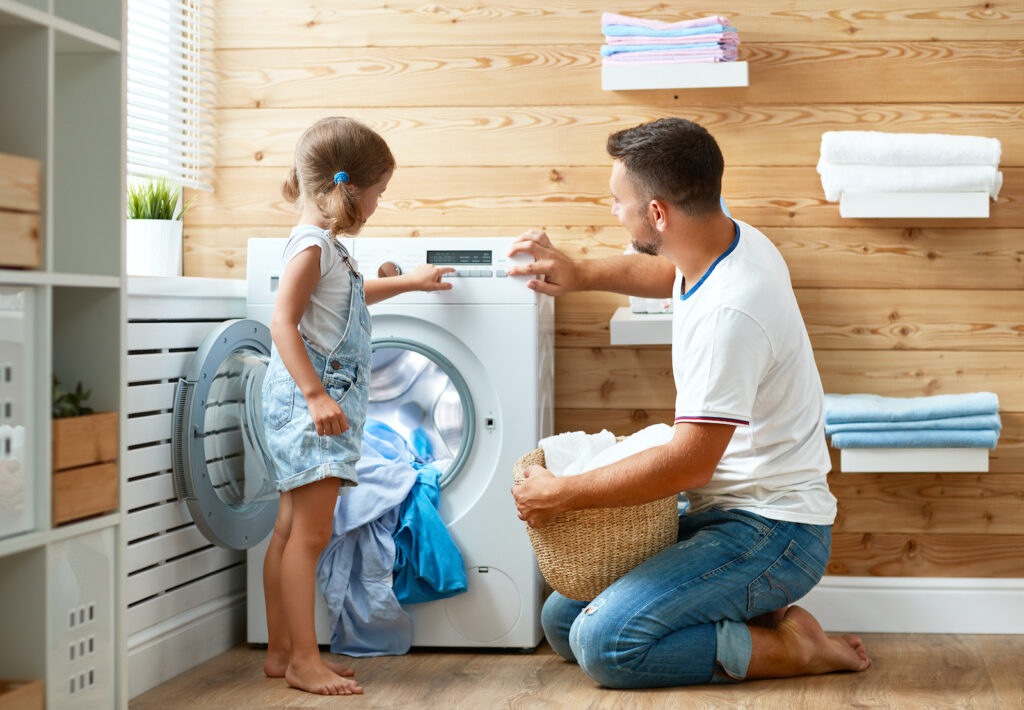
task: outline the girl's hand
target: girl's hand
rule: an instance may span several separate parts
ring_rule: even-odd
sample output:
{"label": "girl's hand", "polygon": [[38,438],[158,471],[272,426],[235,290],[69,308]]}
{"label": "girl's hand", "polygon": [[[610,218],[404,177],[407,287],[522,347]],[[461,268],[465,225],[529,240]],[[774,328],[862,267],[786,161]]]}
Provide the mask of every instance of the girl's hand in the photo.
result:
{"label": "girl's hand", "polygon": [[326,391],[321,392],[307,399],[307,407],[316,427],[317,433],[321,436],[334,436],[339,435],[348,429],[349,425],[346,415],[337,402],[328,395]]}
{"label": "girl's hand", "polygon": [[450,290],[454,285],[450,282],[446,282],[441,279],[444,274],[455,272],[455,267],[440,267],[429,264],[421,264],[414,269],[409,275],[409,281],[414,290],[431,291]]}

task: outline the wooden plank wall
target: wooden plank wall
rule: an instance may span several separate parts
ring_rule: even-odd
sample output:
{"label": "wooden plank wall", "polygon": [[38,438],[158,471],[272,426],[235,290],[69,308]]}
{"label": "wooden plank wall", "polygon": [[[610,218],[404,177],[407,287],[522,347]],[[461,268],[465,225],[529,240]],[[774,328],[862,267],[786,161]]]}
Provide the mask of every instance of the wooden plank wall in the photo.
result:
{"label": "wooden plank wall", "polygon": [[[185,224],[187,276],[243,277],[248,237],[285,235],[294,218],[278,189],[298,134],[320,115],[347,114],[368,122],[389,140],[400,166],[367,235],[509,235],[544,226],[561,247],[578,258],[620,253],[628,238],[611,214],[604,140],[609,132],[659,117],[680,116],[701,122],[717,137],[726,156],[724,195],[734,215],[761,228],[777,243],[790,268],[826,390],[905,396],[990,390],[1000,394],[1005,427],[988,474],[831,474],[830,482],[841,503],[830,573],[861,575],[1024,577],[1024,299],[1024,4],[935,0],[924,7],[886,0],[860,11],[835,0],[737,0],[727,5],[670,6],[626,0],[604,9],[583,0],[476,0],[472,3],[424,3],[420,0],[217,0],[219,155],[215,194],[203,194]],[[843,220],[824,198],[815,169],[821,132],[840,129],[978,134],[1002,140],[1005,184],[988,220]],[[609,347],[608,322],[621,297],[586,292],[557,301],[557,429],[608,427],[622,434],[671,417],[673,394],[668,347]],[[599,15],[605,9],[667,20],[717,13],[729,16],[740,31],[740,58],[751,63],[749,88],[628,92],[600,91]]]}

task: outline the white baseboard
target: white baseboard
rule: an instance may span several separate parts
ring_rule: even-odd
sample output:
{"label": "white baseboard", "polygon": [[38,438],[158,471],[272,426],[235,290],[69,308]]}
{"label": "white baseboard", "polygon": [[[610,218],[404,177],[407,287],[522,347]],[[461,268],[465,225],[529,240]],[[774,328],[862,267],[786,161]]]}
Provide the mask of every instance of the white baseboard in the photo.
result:
{"label": "white baseboard", "polygon": [[135,697],[160,684],[245,641],[246,595],[241,593],[212,601],[129,637],[127,667],[130,699]]}
{"label": "white baseboard", "polygon": [[825,576],[810,593],[797,603],[815,615],[826,631],[867,633],[1024,634],[1024,579],[867,577]]}

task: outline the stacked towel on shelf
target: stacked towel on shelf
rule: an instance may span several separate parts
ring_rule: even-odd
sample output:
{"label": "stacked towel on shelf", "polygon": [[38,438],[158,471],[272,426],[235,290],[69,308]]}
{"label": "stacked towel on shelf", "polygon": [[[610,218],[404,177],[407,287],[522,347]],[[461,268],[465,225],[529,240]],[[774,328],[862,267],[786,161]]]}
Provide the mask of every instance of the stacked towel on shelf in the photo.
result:
{"label": "stacked towel on shelf", "polygon": [[998,168],[1001,152],[1000,140],[985,137],[938,134],[900,134],[869,131],[829,131],[822,134],[821,151],[817,169],[828,201],[837,202],[843,192],[911,192],[985,192],[996,200],[1004,179]]}
{"label": "stacked towel on shelf", "polygon": [[831,445],[835,448],[930,448],[995,448],[1001,427],[998,398],[995,394],[987,392],[911,398],[892,398],[868,394],[839,395],[825,394],[825,433],[831,436]]}
{"label": "stacked towel on shelf", "polygon": [[738,34],[725,17],[715,16],[672,23],[631,17],[607,12],[602,14],[602,30],[607,42],[600,50],[606,64],[646,64],[711,62],[733,61],[737,58]]}

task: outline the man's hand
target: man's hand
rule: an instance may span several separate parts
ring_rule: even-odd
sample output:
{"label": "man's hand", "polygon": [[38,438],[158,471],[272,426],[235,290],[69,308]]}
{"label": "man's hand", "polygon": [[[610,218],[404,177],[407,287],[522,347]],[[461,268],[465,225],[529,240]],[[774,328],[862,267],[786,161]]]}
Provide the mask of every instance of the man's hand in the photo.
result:
{"label": "man's hand", "polygon": [[526,521],[532,528],[541,528],[564,510],[559,499],[561,491],[558,478],[547,469],[534,464],[524,471],[524,480],[512,487],[512,493],[515,500],[519,519]]}
{"label": "man's hand", "polygon": [[509,253],[509,257],[522,253],[528,253],[534,257],[534,262],[529,264],[521,264],[509,267],[507,271],[508,275],[535,275],[541,277],[529,280],[527,287],[547,295],[558,296],[581,288],[581,280],[580,265],[554,247],[546,233],[540,230],[531,230],[520,235]]}

